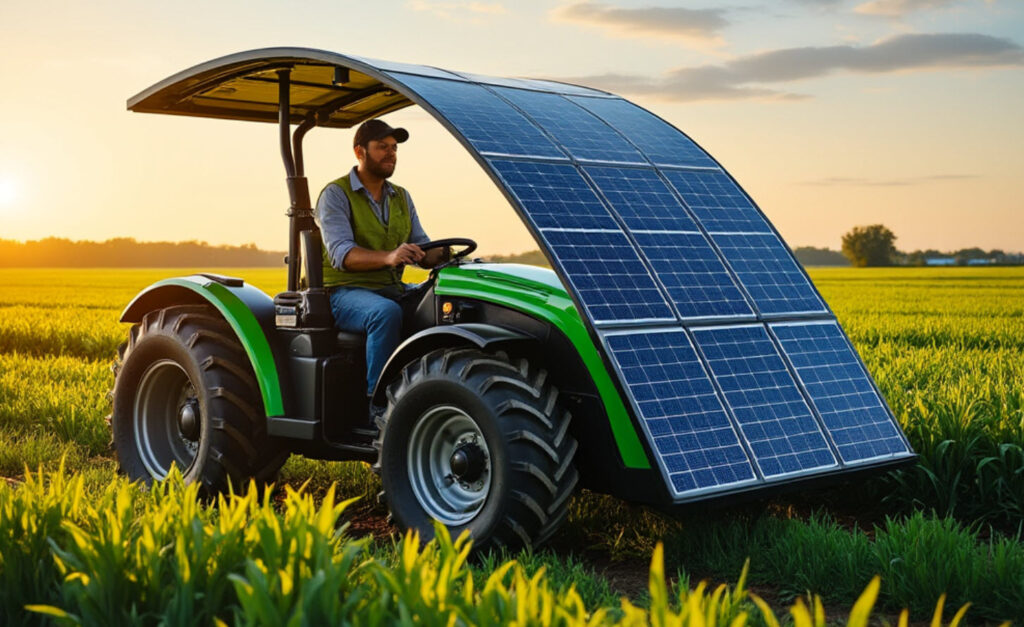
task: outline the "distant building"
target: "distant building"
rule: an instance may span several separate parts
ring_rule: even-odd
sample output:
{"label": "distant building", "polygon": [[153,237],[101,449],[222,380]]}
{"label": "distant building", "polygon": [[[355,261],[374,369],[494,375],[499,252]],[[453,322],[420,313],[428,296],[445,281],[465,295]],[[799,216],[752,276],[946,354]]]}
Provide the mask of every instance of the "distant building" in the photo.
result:
{"label": "distant building", "polygon": [[983,265],[991,265],[995,263],[995,260],[991,259],[968,259],[966,264],[970,266]]}
{"label": "distant building", "polygon": [[952,266],[956,265],[956,259],[952,257],[933,257],[925,259],[925,266]]}

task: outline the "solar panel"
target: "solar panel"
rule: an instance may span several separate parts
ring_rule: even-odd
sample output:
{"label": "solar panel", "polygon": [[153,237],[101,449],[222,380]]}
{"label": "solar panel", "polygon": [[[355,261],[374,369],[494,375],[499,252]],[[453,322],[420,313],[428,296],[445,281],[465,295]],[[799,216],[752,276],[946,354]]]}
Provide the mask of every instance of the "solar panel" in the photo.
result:
{"label": "solar panel", "polygon": [[842,468],[910,457],[911,451],[856,353],[795,258],[755,204],[706,152],[671,125],[628,101],[588,90],[527,79],[496,79],[463,73],[456,82],[413,70],[391,74],[425,99],[480,153],[535,233],[601,343],[673,498],[679,500],[834,472]]}
{"label": "solar panel", "polygon": [[662,165],[718,168],[717,164],[701,149],[693,142],[679,131],[650,113],[625,100],[619,99],[582,97],[571,96],[570,99],[602,119],[632,141],[652,162]]}
{"label": "solar panel", "polygon": [[756,479],[751,463],[689,339],[682,330],[661,332],[609,333],[603,336],[610,354],[633,398],[637,411],[652,442],[660,464],[676,496],[705,489],[741,484]]}
{"label": "solar panel", "polygon": [[534,87],[531,80],[511,77],[498,77],[482,75],[465,72],[458,72],[459,75],[467,80],[485,85],[530,89]]}
{"label": "solar panel", "polygon": [[892,417],[878,395],[858,357],[835,322],[815,322],[810,323],[779,323],[770,325],[771,331],[775,334],[833,439],[844,462],[860,462],[910,453]]}
{"label": "solar panel", "polygon": [[534,89],[569,95],[594,96],[597,97],[613,97],[606,92],[582,86],[555,81],[539,79],[521,79],[529,83],[530,87]]}
{"label": "solar panel", "polygon": [[576,289],[585,308],[595,322],[642,322],[675,320],[672,312],[634,248],[621,231],[575,230],[543,229],[541,233],[561,263],[570,282]]}
{"label": "solar panel", "polygon": [[602,193],[630,229],[698,232],[698,227],[659,176],[655,170],[651,169],[586,166],[584,170],[593,180]]}
{"label": "solar panel", "polygon": [[538,228],[619,229],[618,225],[574,166],[562,163],[544,163],[496,159],[490,159],[490,163],[528,211]]}
{"label": "solar panel", "polygon": [[762,325],[705,328],[692,330],[698,347],[705,357],[716,380],[720,386],[761,471],[766,478],[795,474],[835,466],[837,462],[822,432],[781,356]]}
{"label": "solar panel", "polygon": [[536,156],[551,158],[565,158],[564,154],[533,124],[511,106],[480,85],[397,73],[391,75],[412,89],[426,100],[456,127],[477,150],[483,153]]}
{"label": "solar panel", "polygon": [[691,171],[667,170],[663,173],[708,232],[747,232],[772,233],[771,228],[741,190],[725,173],[718,171]]}
{"label": "solar panel", "polygon": [[742,284],[763,314],[772,315],[826,312],[825,306],[791,254],[774,234],[741,233],[737,234],[712,234],[712,238],[721,250]]}
{"label": "solar panel", "polygon": [[616,130],[560,95],[517,89],[495,88],[496,92],[521,109],[568,150],[575,159],[633,163],[645,163],[645,159]]}
{"label": "solar panel", "polygon": [[354,59],[357,59],[387,73],[401,73],[460,80],[463,79],[452,72],[438,68],[415,64],[411,64],[374,59],[352,55]]}
{"label": "solar panel", "polygon": [[634,231],[633,235],[645,256],[650,262],[658,278],[668,291],[682,318],[732,317],[753,317],[753,313],[742,293],[735,284],[718,256],[701,233],[694,233],[653,231]]}

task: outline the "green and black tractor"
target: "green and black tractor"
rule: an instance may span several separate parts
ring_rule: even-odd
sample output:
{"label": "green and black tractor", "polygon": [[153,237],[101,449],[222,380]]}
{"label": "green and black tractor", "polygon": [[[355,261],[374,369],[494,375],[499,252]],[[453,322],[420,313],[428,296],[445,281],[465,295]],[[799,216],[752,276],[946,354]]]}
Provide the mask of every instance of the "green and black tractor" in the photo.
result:
{"label": "green and black tractor", "polygon": [[[757,310],[757,294],[725,246],[707,245],[753,315],[689,316],[644,239],[653,230],[637,228],[597,178],[602,166],[658,177],[675,172],[647,146],[654,131],[671,134],[680,154],[701,150],[684,135],[640,108],[605,92],[550,81],[491,78],[306,49],[276,48],[241,53],[204,63],[164,80],[129,100],[131,111],[277,123],[290,200],[286,291],[272,297],[238,278],[203,273],[163,280],[142,291],[121,314],[131,330],[117,360],[111,424],[121,470],[135,480],[160,480],[175,466],[210,495],[254,479],[271,482],[290,453],[325,460],[358,460],[372,464],[382,479],[384,501],[398,527],[419,529],[429,538],[435,519],[457,533],[469,529],[479,546],[533,546],[548,539],[565,519],[570,497],[579,486],[663,508],[720,500],[860,470],[891,466],[913,456],[898,433],[901,447],[851,464],[840,443],[826,436],[832,460],[775,473],[760,461],[763,454],[711,353],[690,338],[724,323],[758,328],[786,352],[781,324],[835,325],[830,310],[779,316]],[[452,246],[455,253],[410,294],[404,341],[390,357],[371,400],[387,408],[374,424],[367,424],[365,337],[336,330],[322,276],[322,240],[313,215],[303,163],[302,139],[313,127],[346,128],[410,105],[422,106],[456,136],[494,180],[535,236],[554,269],[470,260],[476,245],[471,239],[441,239],[421,247]],[[812,420],[827,436],[828,418],[794,360],[788,370]],[[605,135],[639,155],[637,164],[624,166],[611,148],[606,156],[583,152]],[[711,396],[700,391],[664,351],[690,351]],[[614,104],[646,117],[630,126],[600,112]],[[652,353],[632,346],[644,338],[686,340]],[[679,166],[678,172],[722,172],[708,156],[705,164]],[[670,193],[682,213],[699,218],[681,193]],[[725,427],[710,440],[707,422],[721,419]],[[693,232],[712,244],[717,234],[701,226]],[[530,98],[549,98],[551,104],[531,111]],[[566,116],[544,115],[564,105],[574,107]],[[645,385],[644,372],[661,380]],[[666,304],[664,316],[651,299]]]}

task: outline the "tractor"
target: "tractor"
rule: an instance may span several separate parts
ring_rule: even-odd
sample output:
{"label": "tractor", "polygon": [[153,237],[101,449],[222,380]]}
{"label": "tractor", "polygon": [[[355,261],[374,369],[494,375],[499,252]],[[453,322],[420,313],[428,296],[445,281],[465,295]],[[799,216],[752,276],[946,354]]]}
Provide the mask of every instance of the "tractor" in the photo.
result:
{"label": "tractor", "polygon": [[[289,455],[368,462],[381,477],[384,501],[396,525],[430,536],[436,520],[456,534],[469,529],[477,547],[535,547],[551,537],[566,517],[570,497],[579,486],[667,510],[718,503],[900,465],[914,455],[846,336],[771,224],[717,163],[689,138],[646,110],[607,92],[547,80],[496,78],[302,48],[271,48],[228,55],[185,70],[128,99],[131,111],[276,123],[290,201],[286,291],[271,297],[241,279],[209,273],[165,279],[143,290],[123,311],[121,320],[132,325],[115,363],[111,426],[121,471],[145,483],[165,478],[173,466],[211,495],[248,481],[271,482]],[[472,260],[476,243],[464,238],[437,240],[421,248],[452,247],[454,254],[406,297],[405,339],[388,361],[370,400],[387,410],[370,424],[365,384],[365,337],[336,329],[322,275],[323,242],[314,217],[303,161],[303,137],[314,128],[347,128],[410,105],[422,106],[454,134],[498,185],[535,237],[553,269]],[[732,243],[753,230],[774,261],[768,287]],[[806,360],[826,359],[844,378],[840,387],[822,387],[807,372]],[[852,414],[835,414],[835,395],[858,402]],[[710,178],[698,194],[684,184]],[[621,181],[630,183],[634,196],[622,195]]]}

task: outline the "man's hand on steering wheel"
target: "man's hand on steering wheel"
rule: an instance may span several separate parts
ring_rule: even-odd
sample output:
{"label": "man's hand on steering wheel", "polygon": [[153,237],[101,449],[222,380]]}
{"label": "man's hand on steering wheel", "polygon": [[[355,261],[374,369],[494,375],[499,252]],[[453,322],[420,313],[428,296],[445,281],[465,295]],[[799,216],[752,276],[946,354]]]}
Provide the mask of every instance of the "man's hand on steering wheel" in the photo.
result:
{"label": "man's hand on steering wheel", "polygon": [[404,243],[387,254],[386,259],[386,264],[390,267],[395,267],[401,265],[420,263],[424,258],[426,254],[418,245],[410,243]]}

